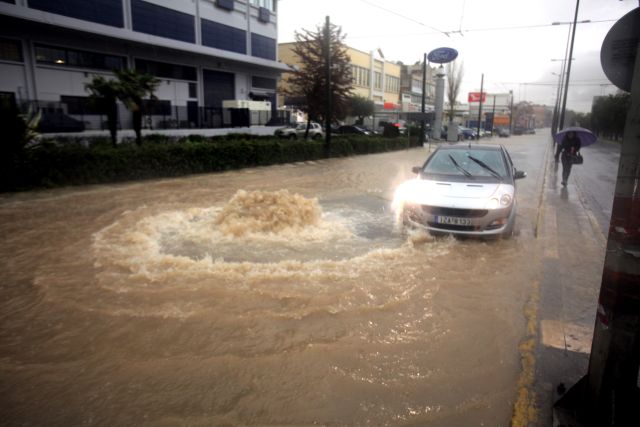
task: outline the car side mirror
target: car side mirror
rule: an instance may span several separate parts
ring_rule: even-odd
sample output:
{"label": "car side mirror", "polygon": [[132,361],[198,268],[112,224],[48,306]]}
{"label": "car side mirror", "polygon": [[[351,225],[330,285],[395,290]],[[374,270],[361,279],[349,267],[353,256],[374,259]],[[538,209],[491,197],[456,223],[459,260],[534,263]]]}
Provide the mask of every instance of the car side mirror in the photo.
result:
{"label": "car side mirror", "polygon": [[527,175],[528,174],[524,171],[522,171],[516,170],[514,175],[514,179],[521,179],[526,177]]}
{"label": "car side mirror", "polygon": [[416,166],[412,168],[412,172],[416,174],[420,174],[422,169],[420,166]]}

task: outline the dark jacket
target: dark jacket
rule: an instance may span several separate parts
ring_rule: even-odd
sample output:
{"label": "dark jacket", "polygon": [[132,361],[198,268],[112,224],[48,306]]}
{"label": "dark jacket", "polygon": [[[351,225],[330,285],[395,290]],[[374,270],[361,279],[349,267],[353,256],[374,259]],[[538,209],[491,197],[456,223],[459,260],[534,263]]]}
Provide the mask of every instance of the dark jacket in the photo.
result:
{"label": "dark jacket", "polygon": [[560,150],[563,154],[575,154],[580,150],[581,146],[581,142],[579,138],[575,136],[573,138],[568,135],[566,135],[562,141],[561,145]]}

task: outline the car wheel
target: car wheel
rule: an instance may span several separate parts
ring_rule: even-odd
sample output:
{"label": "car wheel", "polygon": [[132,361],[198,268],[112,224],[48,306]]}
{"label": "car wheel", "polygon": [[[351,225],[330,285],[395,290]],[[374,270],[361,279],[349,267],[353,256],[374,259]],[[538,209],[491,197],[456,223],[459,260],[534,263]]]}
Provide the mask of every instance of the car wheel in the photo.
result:
{"label": "car wheel", "polygon": [[312,139],[317,140],[321,139],[322,135],[317,133],[318,134],[314,134],[312,138]]}
{"label": "car wheel", "polygon": [[295,134],[290,134],[288,137],[288,139],[293,140],[297,139],[297,135]]}
{"label": "car wheel", "polygon": [[503,238],[508,239],[512,238],[514,236],[515,228],[515,223],[516,221],[515,214],[512,220],[511,220],[507,226],[507,227],[502,235]]}

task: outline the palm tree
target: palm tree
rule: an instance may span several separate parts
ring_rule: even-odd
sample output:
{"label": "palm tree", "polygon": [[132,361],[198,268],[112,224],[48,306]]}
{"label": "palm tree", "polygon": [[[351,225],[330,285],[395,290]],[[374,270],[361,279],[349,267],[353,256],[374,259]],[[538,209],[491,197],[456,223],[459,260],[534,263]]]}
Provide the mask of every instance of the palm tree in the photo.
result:
{"label": "palm tree", "polygon": [[147,97],[153,100],[158,99],[153,95],[160,82],[160,80],[148,74],[141,74],[134,70],[115,71],[119,81],[120,87],[119,97],[126,106],[132,113],[133,123],[133,127],[136,134],[136,143],[141,146],[141,132],[144,101]]}
{"label": "palm tree", "polygon": [[110,133],[113,146],[117,146],[117,100],[120,94],[120,85],[118,81],[114,80],[108,80],[101,76],[94,76],[91,82],[85,84],[85,89],[90,93],[90,97],[96,104],[101,112],[107,115],[107,122]]}

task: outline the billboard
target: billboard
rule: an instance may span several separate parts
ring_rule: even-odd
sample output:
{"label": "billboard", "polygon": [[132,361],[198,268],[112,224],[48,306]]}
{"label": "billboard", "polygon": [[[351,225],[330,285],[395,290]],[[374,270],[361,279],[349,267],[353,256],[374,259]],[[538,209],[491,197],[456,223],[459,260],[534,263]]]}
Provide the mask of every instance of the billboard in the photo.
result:
{"label": "billboard", "polygon": [[480,102],[481,97],[482,99],[482,103],[486,103],[486,97],[487,93],[485,92],[479,93],[481,92],[470,92],[468,95],[468,102],[470,103],[474,102],[476,103]]}

